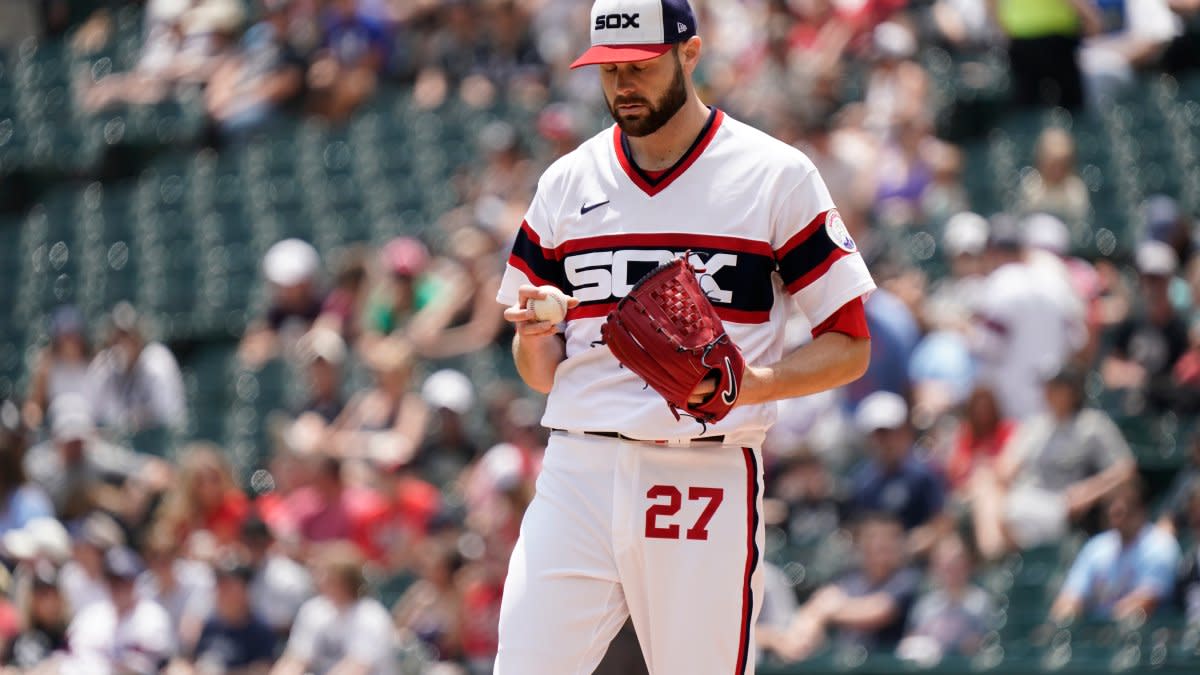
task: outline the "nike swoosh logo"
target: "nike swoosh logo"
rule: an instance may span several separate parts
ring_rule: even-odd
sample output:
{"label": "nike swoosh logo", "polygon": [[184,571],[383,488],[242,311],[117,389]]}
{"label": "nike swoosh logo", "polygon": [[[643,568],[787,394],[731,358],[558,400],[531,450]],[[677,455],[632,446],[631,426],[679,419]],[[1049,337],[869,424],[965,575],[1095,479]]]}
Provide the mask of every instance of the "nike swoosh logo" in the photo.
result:
{"label": "nike swoosh logo", "polygon": [[601,206],[608,204],[611,200],[607,200],[591,205],[582,205],[580,210],[580,214],[584,215],[593,210]]}
{"label": "nike swoosh logo", "polygon": [[725,357],[724,359],[728,380],[728,386],[721,394],[723,402],[727,405],[733,405],[737,398],[737,385],[736,380],[732,371],[732,365],[729,357]]}

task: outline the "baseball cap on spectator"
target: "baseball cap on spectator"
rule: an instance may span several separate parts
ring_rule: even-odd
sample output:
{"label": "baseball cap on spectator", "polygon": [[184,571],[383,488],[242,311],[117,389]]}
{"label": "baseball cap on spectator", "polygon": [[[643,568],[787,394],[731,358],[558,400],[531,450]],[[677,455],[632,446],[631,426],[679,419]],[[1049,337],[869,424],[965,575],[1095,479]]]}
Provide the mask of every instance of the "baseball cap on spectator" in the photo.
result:
{"label": "baseball cap on spectator", "polygon": [[1070,231],[1066,224],[1056,216],[1044,213],[1035,213],[1024,220],[1024,242],[1026,246],[1051,252],[1060,255],[1066,254],[1070,247]]}
{"label": "baseball cap on spectator", "polygon": [[1135,257],[1136,266],[1140,273],[1147,276],[1154,276],[1169,277],[1174,275],[1178,268],[1178,257],[1173,248],[1164,242],[1152,240],[1144,242],[1138,246]]}
{"label": "baseball cap on spectator", "polygon": [[21,528],[8,531],[0,542],[9,556],[16,559],[25,559],[44,558],[61,563],[66,561],[71,555],[71,544],[69,535],[65,527],[56,519],[49,517],[39,517],[30,520]]}
{"label": "baseball cap on spectator", "polygon": [[1005,213],[1000,213],[993,216],[989,222],[988,248],[1013,251],[1022,248],[1023,240],[1020,226],[1014,217]]}
{"label": "baseball cap on spectator", "polygon": [[106,551],[104,557],[104,573],[107,578],[129,581],[136,579],[144,569],[141,559],[129,548],[122,546],[115,546]]}
{"label": "baseball cap on spectator", "polygon": [[218,580],[225,579],[236,579],[247,583],[251,581],[255,574],[255,570],[245,559],[235,554],[220,557],[217,561],[214,570],[215,575]]}
{"label": "baseball cap on spectator", "polygon": [[147,4],[147,12],[152,20],[167,23],[174,23],[180,20],[188,10],[191,5],[190,0],[151,0]]}
{"label": "baseball cap on spectator", "polygon": [[49,414],[51,422],[51,435],[56,442],[62,443],[89,438],[95,428],[88,401],[82,395],[71,393],[58,395],[49,405]]}
{"label": "baseball cap on spectator", "polygon": [[106,550],[125,545],[125,536],[119,524],[110,516],[105,513],[97,511],[90,514],[80,523],[75,532],[75,539],[101,550]]}
{"label": "baseball cap on spectator", "polygon": [[948,219],[944,227],[943,238],[943,245],[947,254],[951,256],[966,255],[981,255],[986,248],[988,240],[989,225],[987,220],[977,213],[967,211],[956,214]]}
{"label": "baseball cap on spectator", "polygon": [[429,260],[429,253],[424,244],[415,238],[407,236],[392,238],[384,247],[381,256],[385,269],[394,276],[413,278],[419,276],[424,270]]}
{"label": "baseball cap on spectator", "polygon": [[78,335],[84,333],[84,317],[78,308],[72,305],[63,305],[54,309],[50,316],[49,325],[49,333],[52,339],[56,339],[66,335]]}
{"label": "baseball cap on spectator", "polygon": [[872,43],[875,54],[880,58],[901,60],[911,58],[916,52],[917,46],[915,38],[911,31],[902,25],[892,21],[887,21],[877,25],[872,34]]}
{"label": "baseball cap on spectator", "polygon": [[312,280],[317,274],[320,264],[319,252],[310,244],[300,239],[291,238],[280,241],[270,247],[264,257],[263,262],[264,275],[269,282],[282,287],[296,286]]}
{"label": "baseball cap on spectator", "polygon": [[333,365],[340,365],[345,361],[347,354],[347,347],[342,337],[335,331],[325,328],[317,327],[310,331],[301,338],[298,344],[298,352],[305,363],[321,360]]}
{"label": "baseball cap on spectator", "polygon": [[1142,214],[1145,221],[1145,235],[1147,239],[1169,242],[1178,223],[1181,213],[1177,201],[1170,197],[1165,195],[1155,195],[1146,199],[1141,206]]}
{"label": "baseball cap on spectator", "polygon": [[186,35],[202,35],[214,33],[227,34],[236,32],[241,26],[245,17],[245,12],[240,0],[205,0],[201,3],[189,9],[182,17],[182,25]]}
{"label": "baseball cap on spectator", "polygon": [[451,369],[443,369],[434,373],[427,378],[422,387],[421,394],[426,403],[435,408],[444,408],[461,415],[465,414],[473,407],[475,399],[473,386],[469,378],[461,372]]}
{"label": "baseball cap on spectator", "polygon": [[878,391],[867,396],[860,403],[855,412],[855,422],[858,429],[865,434],[869,434],[879,430],[889,430],[902,428],[908,421],[908,408],[904,398],[895,393],[886,391]]}
{"label": "baseball cap on spectator", "polygon": [[593,4],[590,16],[590,48],[570,65],[572,69],[595,64],[636,62],[655,58],[669,51],[673,45],[684,42],[696,35],[696,18],[687,0],[598,0]]}

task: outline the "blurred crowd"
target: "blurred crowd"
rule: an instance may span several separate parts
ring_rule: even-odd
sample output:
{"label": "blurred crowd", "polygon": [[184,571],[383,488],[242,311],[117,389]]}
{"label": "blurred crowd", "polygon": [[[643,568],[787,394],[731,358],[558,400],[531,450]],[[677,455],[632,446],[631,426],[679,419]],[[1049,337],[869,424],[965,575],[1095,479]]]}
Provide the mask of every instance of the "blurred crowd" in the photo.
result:
{"label": "blurred crowd", "polygon": [[[536,110],[537,151],[508,123],[489,124],[478,139],[484,158],[461,171],[460,204],[429,225],[430,237],[398,237],[381,246],[322,251],[297,238],[276,242],[260,262],[268,303],[242,336],[237,359],[250,372],[280,361],[297,373],[296,406],[271,419],[266,460],[253,480],[235,471],[228,451],[207,441],[186,443],[168,458],[137,452],[122,439],[150,430],[182,430],[191,411],[178,360],[134,306],[119,303],[98,326],[67,305],[47,317],[48,344],[29,360],[26,390],[0,414],[0,668],[38,673],[490,673],[504,572],[546,443],[538,400],[514,381],[481,382],[443,364],[481,352],[505,353],[511,335],[494,300],[509,246],[540,169],[590,134],[602,101],[592,74],[565,68],[586,42],[588,3],[553,0],[262,0],[147,0],[140,58],[131,72],[79,72],[73,92],[87,111],[200,95],[218,141],[241,140],[285,114],[344,121],[383,87],[402,87],[414,106],[435,109],[450,97],[483,109],[500,97]],[[926,662],[943,654],[973,654],[994,637],[1000,615],[998,599],[978,584],[978,572],[1015,554],[1086,539],[1044,618],[1051,623],[1167,614],[1200,626],[1200,431],[1192,424],[1185,465],[1165,486],[1143,484],[1134,449],[1113,416],[1195,419],[1200,409],[1200,229],[1186,206],[1163,194],[1142,203],[1135,246],[1127,254],[1091,260],[1073,255],[1077,232],[1098,224],[1070,133],[1051,126],[1040,135],[1006,214],[976,213],[963,180],[963,150],[934,133],[942,102],[920,51],[933,46],[959,56],[1005,53],[1014,106],[1101,106],[1147,68],[1179,72],[1200,65],[1200,3],[1195,0],[766,0],[695,3],[706,48],[699,79],[707,100],[803,149],[818,166],[880,285],[865,305],[873,340],[868,375],[842,390],[786,402],[765,447],[767,525],[786,553],[769,568],[758,644],[770,660],[800,662],[833,645],[856,645]],[[32,31],[61,32],[78,54],[99,53],[112,36],[115,2],[44,1],[26,3]],[[893,234],[928,230],[947,268],[937,277],[899,253]],[[637,643],[623,632],[602,671],[636,673],[621,660]],[[811,337],[799,315],[787,330],[793,346]],[[856,97],[843,86],[850,78],[863,83]]]}

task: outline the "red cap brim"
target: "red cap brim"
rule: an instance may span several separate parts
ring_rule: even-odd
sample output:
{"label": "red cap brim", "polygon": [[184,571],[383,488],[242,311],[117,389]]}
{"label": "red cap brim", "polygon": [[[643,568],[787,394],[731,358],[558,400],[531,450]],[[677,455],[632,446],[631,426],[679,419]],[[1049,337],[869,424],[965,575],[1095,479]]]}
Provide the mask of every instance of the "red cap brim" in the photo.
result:
{"label": "red cap brim", "polygon": [[664,54],[671,49],[672,44],[649,44],[645,45],[593,45],[571,64],[570,69],[599,64],[636,62],[653,59]]}

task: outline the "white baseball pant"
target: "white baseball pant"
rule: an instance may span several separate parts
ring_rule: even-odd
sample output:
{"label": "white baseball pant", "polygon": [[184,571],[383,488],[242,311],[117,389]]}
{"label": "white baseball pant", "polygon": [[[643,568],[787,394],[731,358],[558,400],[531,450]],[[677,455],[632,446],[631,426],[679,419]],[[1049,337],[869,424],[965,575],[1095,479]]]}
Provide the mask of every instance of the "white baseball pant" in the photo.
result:
{"label": "white baseball pant", "polygon": [[751,675],[754,671],[754,625],[763,597],[762,556],[763,545],[761,453],[756,449],[713,443],[679,447],[557,432],[551,435],[534,498],[525,515],[510,564],[501,607],[496,675],[591,675],[626,618],[631,616],[651,675]]}

